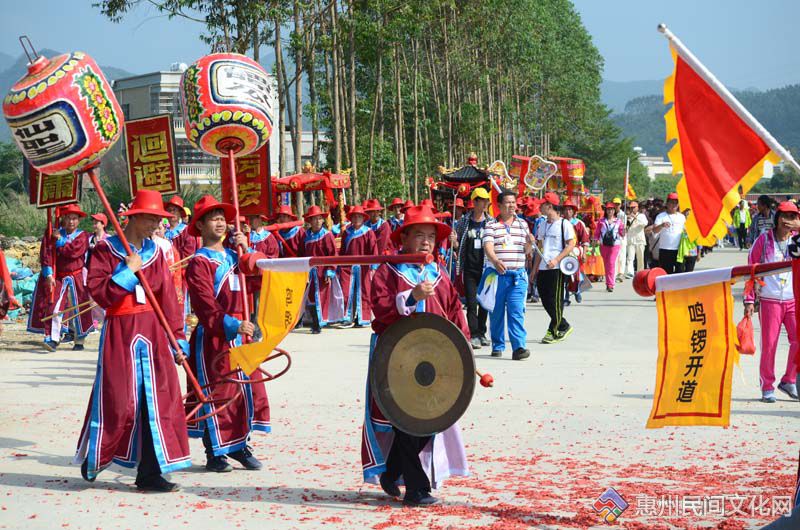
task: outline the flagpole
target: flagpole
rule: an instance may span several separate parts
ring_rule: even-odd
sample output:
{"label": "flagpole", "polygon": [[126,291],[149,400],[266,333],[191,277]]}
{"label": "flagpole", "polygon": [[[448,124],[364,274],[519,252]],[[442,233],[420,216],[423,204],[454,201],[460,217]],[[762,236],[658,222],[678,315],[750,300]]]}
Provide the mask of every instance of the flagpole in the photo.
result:
{"label": "flagpole", "polygon": [[791,165],[794,169],[800,172],[800,165],[792,156],[750,113],[730,92],[668,28],[664,23],[658,25],[658,31],[664,34],[680,57],[689,64],[697,74],[713,88],[716,92],[746,124],[750,126],[763,141],[785,161]]}

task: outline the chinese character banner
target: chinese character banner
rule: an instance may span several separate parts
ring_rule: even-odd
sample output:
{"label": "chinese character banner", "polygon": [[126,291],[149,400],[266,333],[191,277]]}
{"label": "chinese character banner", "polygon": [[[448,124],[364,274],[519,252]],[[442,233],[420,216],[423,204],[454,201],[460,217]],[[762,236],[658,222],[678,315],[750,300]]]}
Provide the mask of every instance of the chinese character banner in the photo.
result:
{"label": "chinese character banner", "polygon": [[74,173],[68,173],[52,175],[43,174],[39,173],[37,191],[36,202],[37,208],[45,208],[64,205],[80,201],[80,194],[81,190],[80,183],[80,174]]}
{"label": "chinese character banner", "polygon": [[[235,159],[237,189],[240,215],[267,215],[268,210],[269,196],[267,192],[267,180],[269,172],[269,160],[268,156],[269,142],[255,152]],[[228,159],[224,158],[221,161],[221,176],[222,198],[223,202],[233,203]]]}
{"label": "chinese character banner", "polygon": [[735,347],[736,333],[732,318],[733,302],[729,281],[685,289],[657,292],[657,301],[659,328],[657,373],[653,405],[647,424],[648,428],[695,425],[729,426],[732,373],[738,354]]}
{"label": "chinese character banner", "polygon": [[135,196],[139,189],[145,189],[157,191],[165,195],[171,195],[179,192],[179,180],[175,161],[174,146],[174,139],[172,127],[172,118],[170,113],[142,119],[126,121],[125,126],[126,147],[131,195]]}

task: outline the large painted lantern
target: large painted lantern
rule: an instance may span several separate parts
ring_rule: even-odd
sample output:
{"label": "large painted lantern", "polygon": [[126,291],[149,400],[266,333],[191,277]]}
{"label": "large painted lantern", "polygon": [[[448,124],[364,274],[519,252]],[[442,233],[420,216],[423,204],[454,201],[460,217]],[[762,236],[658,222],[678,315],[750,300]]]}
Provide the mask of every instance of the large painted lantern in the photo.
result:
{"label": "large painted lantern", "polygon": [[109,83],[95,61],[85,53],[73,52],[50,59],[38,55],[28,66],[28,73],[13,86],[3,100],[3,112],[15,141],[24,155],[36,169],[46,174],[59,174],[85,170],[94,166],[119,138],[124,122],[122,112]]}
{"label": "large painted lantern", "polygon": [[231,151],[236,156],[243,156],[254,152],[268,141],[272,131],[273,108],[273,87],[270,76],[257,62],[243,55],[227,53],[206,55],[194,63],[184,72],[181,82],[181,97],[187,138],[198,149],[219,157],[228,157]]}

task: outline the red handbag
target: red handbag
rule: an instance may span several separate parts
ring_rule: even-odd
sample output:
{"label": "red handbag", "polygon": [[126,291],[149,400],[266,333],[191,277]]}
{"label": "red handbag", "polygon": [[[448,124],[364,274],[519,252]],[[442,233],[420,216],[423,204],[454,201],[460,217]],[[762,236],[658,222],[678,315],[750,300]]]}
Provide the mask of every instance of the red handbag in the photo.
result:
{"label": "red handbag", "polygon": [[754,339],[754,332],[751,316],[744,316],[737,326],[738,343],[737,348],[740,354],[749,355],[755,354],[756,349]]}

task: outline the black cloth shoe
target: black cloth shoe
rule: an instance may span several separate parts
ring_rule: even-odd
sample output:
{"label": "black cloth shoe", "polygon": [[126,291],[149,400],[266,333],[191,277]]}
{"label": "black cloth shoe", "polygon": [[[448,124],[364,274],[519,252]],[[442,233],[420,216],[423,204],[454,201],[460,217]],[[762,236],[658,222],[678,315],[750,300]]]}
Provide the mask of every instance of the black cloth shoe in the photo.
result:
{"label": "black cloth shoe", "polygon": [[388,495],[392,497],[400,497],[401,493],[399,488],[395,482],[389,480],[386,473],[382,473],[379,479],[382,490]]}
{"label": "black cloth shoe", "polygon": [[96,477],[94,478],[89,478],[88,475],[88,461],[89,460],[85,459],[82,464],[81,467],[81,475],[83,479],[89,482],[94,482]]}
{"label": "black cloth shoe", "polygon": [[157,475],[145,478],[144,477],[140,478],[137,477],[136,482],[137,490],[144,491],[163,492],[162,493],[178,491],[180,487],[177,483],[169,482],[161,475]]}
{"label": "black cloth shoe", "polygon": [[228,462],[226,456],[212,456],[207,458],[206,470],[219,473],[224,472],[229,472],[233,470],[232,466]]}
{"label": "black cloth shoe", "polygon": [[250,447],[245,447],[244,449],[230,453],[227,455],[241,464],[246,470],[260,470],[263,466],[259,460],[255,458],[249,448]]}
{"label": "black cloth shoe", "polygon": [[84,349],[85,349],[83,344],[76,344],[72,347],[72,351],[84,351]]}
{"label": "black cloth shoe", "polygon": [[431,496],[429,491],[424,490],[420,490],[412,492],[407,492],[403,500],[403,504],[409,506],[427,506],[435,504],[440,501],[436,498]]}
{"label": "black cloth shoe", "polygon": [[311,330],[311,334],[319,334],[321,333],[321,329],[319,328],[312,328]]}
{"label": "black cloth shoe", "polygon": [[481,345],[484,346],[490,346],[492,342],[483,336],[480,336],[482,337],[479,337]]}
{"label": "black cloth shoe", "polygon": [[530,351],[524,348],[519,348],[515,350],[514,350],[512,354],[512,359],[515,360],[522,360],[528,358],[530,355]]}
{"label": "black cloth shoe", "polygon": [[491,352],[491,356],[494,357],[501,357],[503,352],[495,350]]}

